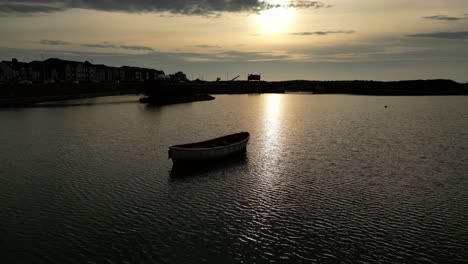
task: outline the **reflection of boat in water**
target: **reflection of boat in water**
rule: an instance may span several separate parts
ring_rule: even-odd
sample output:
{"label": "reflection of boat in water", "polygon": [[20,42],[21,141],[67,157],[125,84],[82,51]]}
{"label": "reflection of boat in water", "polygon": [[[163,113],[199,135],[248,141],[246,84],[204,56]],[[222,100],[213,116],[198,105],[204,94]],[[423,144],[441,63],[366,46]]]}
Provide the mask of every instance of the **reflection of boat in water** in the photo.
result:
{"label": "reflection of boat in water", "polygon": [[201,142],[170,146],[169,149],[169,158],[171,158],[174,164],[187,163],[199,164],[225,158],[239,154],[245,153],[247,144],[249,139],[249,132],[241,132]]}
{"label": "reflection of boat in water", "polygon": [[179,180],[177,179],[190,180],[186,178],[203,177],[222,177],[227,175],[236,174],[233,172],[237,172],[246,165],[248,161],[248,157],[246,152],[234,155],[221,159],[219,159],[214,162],[203,162],[191,163],[190,166],[184,166],[184,163],[178,165],[174,165],[170,171],[169,175],[172,180]]}

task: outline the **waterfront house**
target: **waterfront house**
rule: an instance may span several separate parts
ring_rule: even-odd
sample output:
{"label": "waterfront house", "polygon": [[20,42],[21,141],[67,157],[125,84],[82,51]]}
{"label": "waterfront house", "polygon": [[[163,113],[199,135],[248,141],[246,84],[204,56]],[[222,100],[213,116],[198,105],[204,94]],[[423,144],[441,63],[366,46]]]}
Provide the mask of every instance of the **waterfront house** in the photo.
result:
{"label": "waterfront house", "polygon": [[261,79],[261,78],[260,74],[256,75],[258,74],[248,74],[248,81],[260,81]]}
{"label": "waterfront house", "polygon": [[14,74],[13,70],[7,63],[1,62],[0,63],[0,81],[5,81],[14,79]]}
{"label": "waterfront house", "polygon": [[95,81],[96,79],[96,66],[92,64],[89,61],[85,61],[83,65],[84,65],[85,79],[85,81],[91,82],[89,81]]}
{"label": "waterfront house", "polygon": [[[33,68],[29,63],[24,62],[20,62],[16,59],[12,59],[11,61],[3,61],[2,63],[8,67],[4,67],[5,69],[10,75],[9,79],[20,81],[35,81],[40,80],[40,72],[34,69]],[[7,68],[11,69],[7,71]]]}
{"label": "waterfront house", "polygon": [[0,80],[9,80],[24,81],[43,82],[47,83],[54,82],[118,82],[122,81],[137,82],[160,79],[160,75],[164,75],[163,71],[152,69],[126,66],[118,67],[112,67],[101,64],[93,64],[88,61],[83,62],[63,60],[55,58],[51,58],[44,61],[35,61],[28,63],[19,61],[15,59],[11,61],[2,61],[0,68]]}

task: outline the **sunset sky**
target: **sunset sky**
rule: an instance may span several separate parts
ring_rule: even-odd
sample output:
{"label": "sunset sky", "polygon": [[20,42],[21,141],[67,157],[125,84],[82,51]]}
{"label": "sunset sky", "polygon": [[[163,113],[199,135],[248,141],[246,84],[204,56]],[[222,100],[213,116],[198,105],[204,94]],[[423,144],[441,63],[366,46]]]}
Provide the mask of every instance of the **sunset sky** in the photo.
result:
{"label": "sunset sky", "polygon": [[261,73],[264,80],[306,79],[313,80],[371,79],[376,80],[425,79],[445,78],[463,82],[468,82],[468,0],[427,0],[403,1],[357,0],[291,1],[273,0],[267,1],[245,0],[105,0],[56,0],[0,0],[0,60],[10,60],[14,57],[22,61],[39,60],[52,57],[118,66],[126,65],[155,68],[170,73],[182,70],[190,78],[203,78],[208,80],[232,78],[239,74],[245,80],[247,73]]}

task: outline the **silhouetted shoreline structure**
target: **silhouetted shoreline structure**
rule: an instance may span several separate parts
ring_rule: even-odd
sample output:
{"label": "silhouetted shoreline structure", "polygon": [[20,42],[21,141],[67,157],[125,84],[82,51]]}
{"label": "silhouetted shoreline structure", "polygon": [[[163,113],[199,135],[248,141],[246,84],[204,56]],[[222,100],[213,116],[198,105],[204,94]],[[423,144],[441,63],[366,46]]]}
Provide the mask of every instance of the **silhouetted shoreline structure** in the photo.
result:
{"label": "silhouetted shoreline structure", "polygon": [[21,62],[16,59],[9,61],[2,61],[0,64],[0,81],[14,81],[26,83],[49,83],[66,82],[70,83],[85,82],[128,82],[152,80],[167,79],[170,77],[165,75],[164,71],[153,69],[138,67],[125,66],[119,67],[114,67],[101,64],[93,64],[88,61],[83,62],[66,60],[51,58],[44,61]]}
{"label": "silhouetted shoreline structure", "polygon": [[[39,102],[101,96],[124,94],[147,94],[147,98],[142,99],[142,102],[156,104],[179,103],[215,99],[207,94],[281,93],[294,92],[305,92],[317,94],[347,94],[370,95],[468,95],[468,84],[462,84],[449,80],[438,79],[434,80],[416,80],[384,82],[380,81],[309,81],[303,80],[270,82],[258,80],[254,81],[243,81],[234,79],[229,81],[205,81],[199,80],[189,81],[183,72],[166,75],[164,71],[152,69],[126,66],[118,67],[112,67],[100,64],[93,64],[87,61],[83,62],[70,61],[57,59],[48,59],[44,61],[20,62],[14,59],[10,61],[1,61],[0,66],[0,106],[11,106],[26,105]],[[252,79],[250,74],[247,79]]]}
{"label": "silhouetted shoreline structure", "polygon": [[306,92],[316,94],[345,94],[368,95],[468,95],[468,85],[459,83],[449,80],[438,79],[436,80],[419,80],[397,81],[384,82],[382,81],[362,81],[358,80],[352,81],[308,81],[304,80],[284,81],[277,81],[273,82],[261,81],[254,82],[248,81],[231,81],[209,82],[203,81],[186,83],[183,85],[191,87],[194,92],[212,94],[235,94],[258,93],[276,93],[299,92]]}
{"label": "silhouetted shoreline structure", "polygon": [[160,70],[130,66],[114,67],[101,64],[93,64],[87,61],[83,62],[64,60],[52,58],[44,61],[21,62],[16,59],[0,62],[0,106],[21,106],[40,102],[71,99],[124,94],[138,94],[161,81],[189,81],[183,71],[168,75]]}
{"label": "silhouetted shoreline structure", "polygon": [[259,74],[248,74],[248,81],[261,81],[261,75]]}
{"label": "silhouetted shoreline structure", "polygon": [[150,86],[146,86],[143,90],[144,97],[140,99],[140,103],[146,103],[152,105],[162,105],[183,103],[199,101],[203,101],[214,100],[215,98],[209,95],[205,92],[200,91],[193,86],[187,83],[182,83],[178,81],[172,80],[160,80],[152,82]]}

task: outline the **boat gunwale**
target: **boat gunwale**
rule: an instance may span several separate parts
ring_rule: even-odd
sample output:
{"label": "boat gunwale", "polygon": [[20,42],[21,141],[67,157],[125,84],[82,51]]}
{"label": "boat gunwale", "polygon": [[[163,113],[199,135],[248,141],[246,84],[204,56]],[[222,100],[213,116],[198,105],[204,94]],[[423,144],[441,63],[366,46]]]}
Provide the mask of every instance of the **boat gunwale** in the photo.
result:
{"label": "boat gunwale", "polygon": [[[239,145],[248,142],[250,135],[248,132],[239,132],[241,133],[237,133],[212,139],[204,141],[179,145],[168,146],[170,150],[193,151],[208,151],[222,149],[237,145]],[[198,147],[199,148],[182,147],[182,146],[191,144],[202,143],[213,141],[226,137],[238,134],[242,134],[243,133],[247,133],[247,137],[240,141],[235,142],[231,144],[213,147],[206,147],[202,148]]]}

